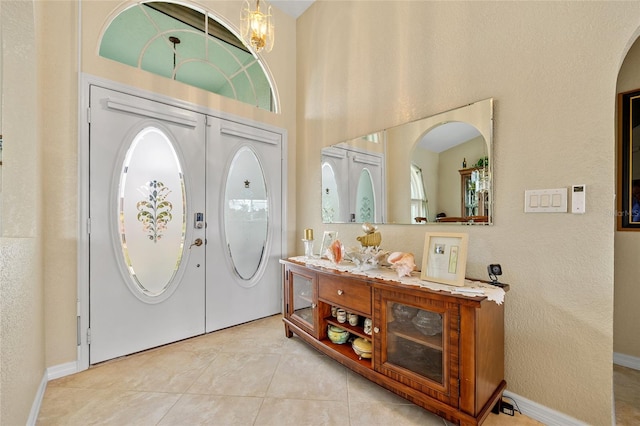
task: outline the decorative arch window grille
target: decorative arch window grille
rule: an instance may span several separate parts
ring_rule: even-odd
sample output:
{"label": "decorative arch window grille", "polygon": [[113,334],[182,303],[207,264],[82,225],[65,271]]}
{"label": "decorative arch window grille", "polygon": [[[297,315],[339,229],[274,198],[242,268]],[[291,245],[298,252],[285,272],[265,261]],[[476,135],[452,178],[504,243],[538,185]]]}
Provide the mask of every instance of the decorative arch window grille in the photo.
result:
{"label": "decorative arch window grille", "polygon": [[112,20],[102,37],[99,54],[104,57],[165,77],[274,112],[278,109],[271,81],[260,58],[247,48],[235,33],[209,13],[180,4],[168,2],[140,2],[123,11]]}

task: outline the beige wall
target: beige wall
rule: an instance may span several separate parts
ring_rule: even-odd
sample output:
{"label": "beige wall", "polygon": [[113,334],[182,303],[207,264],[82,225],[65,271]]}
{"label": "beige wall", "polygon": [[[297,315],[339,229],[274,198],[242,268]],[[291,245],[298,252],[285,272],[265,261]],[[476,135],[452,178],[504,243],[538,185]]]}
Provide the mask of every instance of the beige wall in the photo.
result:
{"label": "beige wall", "polygon": [[[618,70],[630,44],[638,34],[640,2],[323,2],[314,4],[298,21],[298,166],[306,171],[296,195],[299,226],[323,229],[319,216],[320,148],[331,143],[491,97],[495,99],[494,155],[495,177],[495,225],[491,227],[467,227],[435,225],[431,229],[470,232],[468,271],[469,276],[486,277],[486,264],[502,263],[505,282],[513,284],[506,300],[506,380],[510,391],[594,425],[611,424],[613,331],[614,219],[614,103]],[[558,188],[580,183],[587,185],[587,213],[583,215],[561,214],[523,214],[524,189]],[[407,226],[381,225],[384,249],[413,251],[421,259],[424,235]],[[346,242],[360,234],[360,228],[352,225],[332,225]]]}
{"label": "beige wall", "polygon": [[43,230],[41,224],[41,196],[42,192],[41,147],[38,109],[38,84],[36,70],[36,50],[33,3],[29,2],[0,2],[0,25],[3,43],[2,55],[3,71],[2,91],[4,140],[2,173],[3,177],[2,231],[0,238],[0,352],[1,367],[0,394],[0,425],[25,424],[38,388],[42,381],[45,369],[45,338],[43,301],[44,295],[42,261]]}
{"label": "beige wall", "polygon": [[[614,316],[614,352],[625,355],[640,358],[640,333],[639,335],[640,313],[638,308],[640,305],[640,262],[638,262],[638,254],[640,250],[640,231],[625,231],[615,233],[615,293]],[[620,70],[617,85],[617,93],[624,92],[640,88],[640,42],[635,42],[629,51]]]}

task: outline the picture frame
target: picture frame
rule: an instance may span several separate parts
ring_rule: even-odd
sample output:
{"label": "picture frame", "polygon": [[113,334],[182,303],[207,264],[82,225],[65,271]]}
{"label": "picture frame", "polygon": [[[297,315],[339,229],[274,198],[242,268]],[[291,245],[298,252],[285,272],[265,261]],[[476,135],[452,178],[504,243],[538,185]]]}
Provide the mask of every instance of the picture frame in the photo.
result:
{"label": "picture frame", "polygon": [[323,236],[320,252],[320,258],[326,258],[326,251],[337,238],[339,232],[335,231],[324,231]]}
{"label": "picture frame", "polygon": [[457,286],[464,286],[466,267],[468,244],[468,234],[464,233],[432,232],[426,232],[425,238],[421,274],[421,280]]}
{"label": "picture frame", "polygon": [[617,194],[616,201],[617,231],[640,231],[640,178],[640,151],[638,147],[640,143],[638,136],[632,130],[640,125],[640,88],[631,91],[618,94],[618,154],[617,177]]}

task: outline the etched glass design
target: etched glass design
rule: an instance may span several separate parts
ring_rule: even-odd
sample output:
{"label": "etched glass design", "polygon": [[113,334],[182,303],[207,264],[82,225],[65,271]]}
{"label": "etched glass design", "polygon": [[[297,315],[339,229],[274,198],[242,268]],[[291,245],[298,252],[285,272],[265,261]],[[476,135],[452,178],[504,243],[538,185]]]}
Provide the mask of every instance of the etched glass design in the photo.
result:
{"label": "etched glass design", "polygon": [[159,296],[171,285],[182,260],[186,226],[186,198],[183,174],[181,165],[171,141],[159,128],[147,127],[136,135],[127,152],[121,170],[118,189],[118,216],[120,243],[125,265],[136,290],[147,296]]}
{"label": "etched glass design", "polygon": [[357,188],[356,201],[356,213],[357,215],[356,222],[362,223],[367,222],[375,222],[375,201],[372,177],[368,169],[363,169],[360,176]]}
{"label": "etched glass design", "polygon": [[322,181],[323,185],[322,192],[322,217],[323,223],[332,223],[336,221],[340,210],[340,203],[336,179],[334,171],[331,165],[325,162],[322,167]]}
{"label": "etched glass design", "polygon": [[244,280],[251,280],[257,272],[264,258],[267,239],[269,214],[269,206],[267,189],[262,166],[254,151],[246,146],[239,149],[232,160],[225,187],[224,226],[228,250],[234,270],[239,277]]}

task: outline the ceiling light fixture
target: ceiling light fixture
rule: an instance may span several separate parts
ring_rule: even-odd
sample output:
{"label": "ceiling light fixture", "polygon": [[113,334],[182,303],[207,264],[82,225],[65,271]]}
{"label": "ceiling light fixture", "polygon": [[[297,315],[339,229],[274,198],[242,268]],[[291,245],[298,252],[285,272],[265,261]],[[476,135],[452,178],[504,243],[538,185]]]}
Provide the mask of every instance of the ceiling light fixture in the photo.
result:
{"label": "ceiling light fixture", "polygon": [[251,10],[250,0],[246,0],[241,12],[241,36],[246,44],[254,48],[257,53],[263,50],[270,53],[274,44],[274,20],[271,11],[271,6],[264,0],[256,0],[256,5],[255,10]]}

